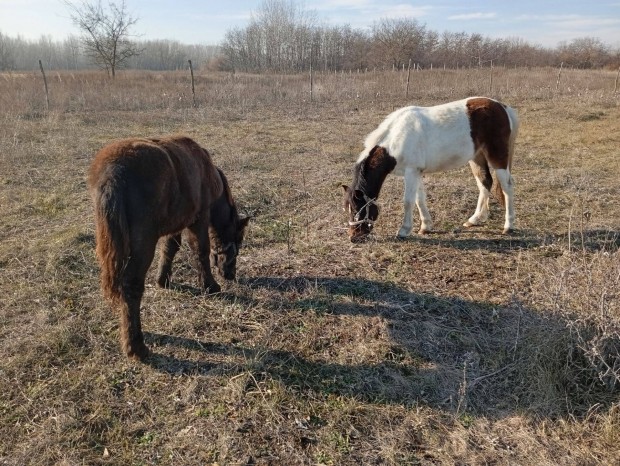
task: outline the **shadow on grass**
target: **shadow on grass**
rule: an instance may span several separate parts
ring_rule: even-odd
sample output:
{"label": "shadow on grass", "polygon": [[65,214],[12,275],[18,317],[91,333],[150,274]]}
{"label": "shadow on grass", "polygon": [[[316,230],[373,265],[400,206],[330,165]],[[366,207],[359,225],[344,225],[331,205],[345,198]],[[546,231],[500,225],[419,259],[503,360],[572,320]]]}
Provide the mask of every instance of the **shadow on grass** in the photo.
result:
{"label": "shadow on grass", "polygon": [[[596,404],[603,405],[618,400],[618,390],[601,383],[596,370],[580,349],[576,334],[563,318],[532,311],[516,301],[507,306],[411,292],[387,283],[361,279],[301,276],[293,278],[264,277],[240,280],[240,293],[222,293],[218,299],[234,301],[280,313],[292,311],[312,320],[341,315],[379,317],[387,323],[392,344],[381,354],[372,356],[377,363],[359,365],[335,363],[326,356],[310,357],[279,349],[247,347],[239,344],[222,344],[152,333],[145,333],[147,345],[173,346],[205,354],[205,358],[221,355],[237,358],[238,363],[208,363],[170,356],[155,353],[146,361],[154,368],[166,373],[219,374],[235,375],[249,371],[256,378],[271,378],[302,394],[346,396],[370,403],[390,403],[408,405],[424,405],[454,413],[477,413],[492,417],[529,411],[551,416],[584,414]],[[270,294],[271,299],[253,299],[253,291]],[[331,341],[327,345],[339,345],[338,341]],[[283,347],[280,341],[273,346]]]}
{"label": "shadow on grass", "polygon": [[570,249],[583,250],[587,252],[596,252],[603,251],[614,252],[620,249],[620,232],[613,229],[585,229],[581,231],[574,231],[570,233],[550,234],[543,235],[539,232],[527,230],[518,230],[508,235],[501,235],[478,237],[481,232],[486,234],[490,232],[476,227],[468,229],[460,229],[455,232],[437,231],[427,235],[421,235],[413,234],[405,239],[394,237],[388,237],[380,239],[381,242],[396,243],[405,241],[417,243],[428,246],[438,246],[463,250],[485,250],[490,252],[509,253],[519,250],[532,249],[554,246],[558,246],[561,250]]}

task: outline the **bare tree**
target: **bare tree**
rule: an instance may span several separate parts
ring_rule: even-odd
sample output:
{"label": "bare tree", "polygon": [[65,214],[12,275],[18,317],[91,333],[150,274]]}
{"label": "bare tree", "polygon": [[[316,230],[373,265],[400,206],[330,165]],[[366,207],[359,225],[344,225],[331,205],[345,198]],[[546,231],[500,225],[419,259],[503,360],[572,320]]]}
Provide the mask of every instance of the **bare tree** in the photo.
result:
{"label": "bare tree", "polygon": [[129,39],[131,27],[135,25],[137,20],[128,14],[124,0],[119,4],[109,1],[106,10],[102,5],[101,0],[83,0],[78,4],[66,1],[67,6],[71,9],[71,18],[74,24],[80,28],[83,33],[82,41],[86,54],[101,68],[114,78],[117,69],[122,68],[131,57],[140,54],[141,50]]}
{"label": "bare tree", "polygon": [[75,70],[79,68],[81,55],[80,50],[80,41],[78,37],[73,35],[69,35],[62,43],[59,47],[61,48],[60,54],[62,58],[64,65],[63,67],[70,70]]}
{"label": "bare tree", "polygon": [[609,47],[597,38],[593,37],[581,37],[572,40],[569,44],[561,43],[558,48],[560,56],[563,62],[572,66],[576,66],[580,68],[593,68],[600,67],[609,62],[610,55],[610,51]]}
{"label": "bare tree", "polygon": [[383,18],[374,23],[372,30],[373,53],[375,62],[391,68],[393,66],[399,67],[412,60],[418,63],[423,59],[425,30],[425,26],[420,24],[415,19],[409,18],[395,19]]}
{"label": "bare tree", "polygon": [[10,70],[13,69],[14,65],[13,47],[11,45],[12,40],[8,36],[4,35],[0,32],[0,71]]}

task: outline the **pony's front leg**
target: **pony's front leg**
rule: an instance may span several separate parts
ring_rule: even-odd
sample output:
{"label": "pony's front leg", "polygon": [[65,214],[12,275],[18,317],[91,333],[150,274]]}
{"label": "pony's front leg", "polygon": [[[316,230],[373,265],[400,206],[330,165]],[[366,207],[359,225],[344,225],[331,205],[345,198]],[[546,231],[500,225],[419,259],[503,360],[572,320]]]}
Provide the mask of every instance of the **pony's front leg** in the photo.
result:
{"label": "pony's front leg", "polygon": [[495,173],[501,187],[504,197],[506,211],[505,214],[505,221],[503,231],[504,235],[510,233],[514,230],[515,213],[514,206],[514,181],[508,170],[504,169],[497,169]]}
{"label": "pony's front leg", "polygon": [[413,207],[415,202],[418,206],[422,222],[420,233],[428,232],[432,226],[429,213],[426,207],[425,198],[423,187],[420,195],[421,181],[421,174],[417,169],[411,168],[405,169],[404,180],[404,216],[402,225],[398,233],[398,238],[404,238],[410,234],[413,224]]}
{"label": "pony's front leg", "polygon": [[415,194],[417,190],[417,185],[419,181],[412,171],[412,170],[406,168],[404,176],[404,216],[401,228],[399,230],[397,236],[400,238],[405,238],[410,234],[413,223],[413,204],[415,200]]}
{"label": "pony's front leg", "polygon": [[216,281],[211,271],[210,256],[210,242],[207,223],[203,224],[194,224],[189,228],[190,236],[190,244],[194,250],[198,257],[198,262],[200,273],[200,283],[203,289],[208,293],[215,293],[221,291],[221,287]]}
{"label": "pony's front leg", "polygon": [[166,238],[161,250],[157,276],[157,282],[160,287],[166,288],[170,286],[172,270],[172,264],[174,257],[180,248],[182,239],[180,232],[179,234],[173,235]]}

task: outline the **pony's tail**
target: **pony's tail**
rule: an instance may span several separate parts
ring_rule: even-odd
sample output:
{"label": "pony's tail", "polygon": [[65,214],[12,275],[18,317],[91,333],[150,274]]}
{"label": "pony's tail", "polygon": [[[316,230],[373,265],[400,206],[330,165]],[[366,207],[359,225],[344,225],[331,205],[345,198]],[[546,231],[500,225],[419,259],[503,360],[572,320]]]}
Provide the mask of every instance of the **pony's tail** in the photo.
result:
{"label": "pony's tail", "polygon": [[113,302],[118,301],[121,295],[122,275],[130,253],[129,232],[122,190],[111,180],[104,184],[99,186],[95,194],[96,228],[96,251],[101,269],[101,286],[104,296]]}
{"label": "pony's tail", "polygon": [[[508,171],[510,174],[510,179],[512,183],[511,171],[515,148],[515,143],[519,128],[519,119],[516,110],[506,105],[505,109],[510,123],[510,134],[508,142]],[[499,201],[502,207],[505,207],[505,199],[499,182],[496,180],[494,184],[494,192],[495,196]]]}

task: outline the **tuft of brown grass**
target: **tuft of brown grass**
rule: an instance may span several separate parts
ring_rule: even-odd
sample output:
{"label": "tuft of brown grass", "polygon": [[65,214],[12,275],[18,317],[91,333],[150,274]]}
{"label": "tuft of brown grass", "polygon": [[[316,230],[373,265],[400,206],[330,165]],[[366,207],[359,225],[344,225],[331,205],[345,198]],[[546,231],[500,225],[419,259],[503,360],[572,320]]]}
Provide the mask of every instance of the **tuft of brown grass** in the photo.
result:
{"label": "tuft of brown grass", "polygon": [[[459,227],[475,207],[477,188],[467,169],[426,177],[429,205],[438,231],[430,236],[394,239],[402,214],[402,179],[389,177],[380,198],[382,213],[369,243],[348,243],[339,183],[348,183],[364,137],[394,108],[409,104],[429,105],[488,92],[488,69],[413,72],[410,101],[404,102],[405,75],[399,72],[317,75],[314,102],[310,102],[308,76],[200,75],[197,81],[198,109],[193,108],[185,73],[122,73],[113,83],[94,73],[69,73],[49,83],[51,112],[46,112],[42,84],[35,73],[0,78],[0,286],[0,464],[339,464],[613,464],[620,453],[620,308],[620,214],[617,153],[620,116],[618,97],[612,95],[615,72],[566,70],[556,93],[556,69],[495,69],[491,95],[519,109],[521,125],[514,166],[518,231],[512,236],[500,235],[502,210],[494,203],[488,225],[467,231]],[[90,202],[84,176],[95,151],[114,138],[157,135],[183,131],[204,145],[227,175],[239,205],[254,217],[238,262],[238,280],[213,297],[198,292],[189,249],[184,246],[175,262],[173,290],[156,289],[150,275],[141,311],[146,339],[154,354],[144,365],[128,362],[118,349],[117,320],[99,293]]]}

